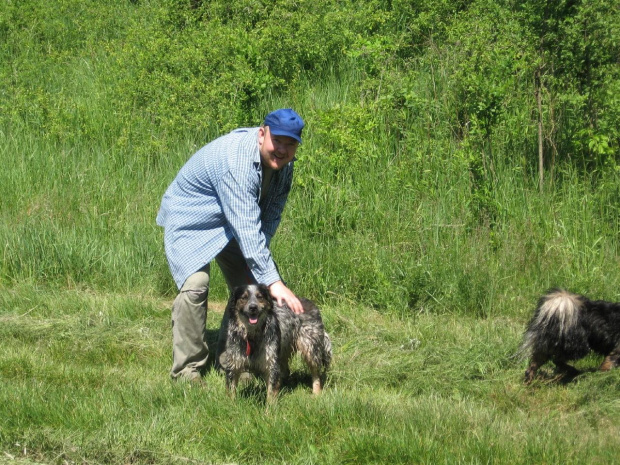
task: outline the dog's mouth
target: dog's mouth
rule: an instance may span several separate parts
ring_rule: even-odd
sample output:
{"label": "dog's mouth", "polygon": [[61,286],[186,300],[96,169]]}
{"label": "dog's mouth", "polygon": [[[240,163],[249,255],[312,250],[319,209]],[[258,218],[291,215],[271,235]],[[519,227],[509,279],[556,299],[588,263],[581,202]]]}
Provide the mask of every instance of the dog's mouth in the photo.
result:
{"label": "dog's mouth", "polygon": [[256,305],[248,305],[248,308],[244,309],[244,315],[250,325],[257,325],[258,322],[261,316],[261,309]]}

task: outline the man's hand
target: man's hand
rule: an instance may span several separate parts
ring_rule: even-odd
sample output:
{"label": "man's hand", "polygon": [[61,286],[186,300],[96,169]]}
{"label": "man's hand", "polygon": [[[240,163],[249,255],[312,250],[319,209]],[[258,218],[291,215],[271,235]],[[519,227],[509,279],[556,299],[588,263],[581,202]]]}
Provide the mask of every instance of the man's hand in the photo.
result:
{"label": "man's hand", "polygon": [[269,286],[269,289],[272,296],[277,302],[278,306],[282,306],[285,302],[291,310],[296,314],[304,313],[303,307],[301,303],[298,298],[294,295],[292,291],[286,287],[282,281],[276,281]]}

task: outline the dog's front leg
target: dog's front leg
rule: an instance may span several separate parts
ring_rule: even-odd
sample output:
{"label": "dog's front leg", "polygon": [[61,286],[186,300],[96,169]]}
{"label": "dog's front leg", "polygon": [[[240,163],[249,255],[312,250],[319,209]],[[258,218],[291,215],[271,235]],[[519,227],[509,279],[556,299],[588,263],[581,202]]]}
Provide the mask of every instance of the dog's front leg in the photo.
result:
{"label": "dog's front leg", "polygon": [[548,361],[548,357],[538,354],[533,354],[528,367],[525,373],[525,384],[528,384],[532,382],[539,367]]}
{"label": "dog's front leg", "polygon": [[600,371],[608,371],[613,368],[617,366],[620,359],[620,345],[615,347],[610,354],[606,356],[603,362],[600,367]]}
{"label": "dog's front leg", "polygon": [[270,367],[267,374],[267,379],[265,379],[267,386],[267,401],[271,403],[271,402],[275,401],[279,393],[281,380],[280,371],[278,363],[273,363]]}
{"label": "dog's front leg", "polygon": [[226,389],[229,396],[233,400],[236,396],[236,392],[239,379],[241,373],[238,371],[226,369]]}

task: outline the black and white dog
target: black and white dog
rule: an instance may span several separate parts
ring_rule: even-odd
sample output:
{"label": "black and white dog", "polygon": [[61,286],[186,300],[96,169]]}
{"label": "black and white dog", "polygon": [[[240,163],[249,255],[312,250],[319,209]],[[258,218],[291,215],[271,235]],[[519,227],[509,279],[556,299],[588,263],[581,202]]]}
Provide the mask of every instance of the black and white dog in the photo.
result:
{"label": "black and white dog", "polygon": [[221,358],[226,377],[226,386],[230,395],[234,397],[240,375],[244,372],[250,372],[265,379],[267,387],[267,399],[272,400],[276,397],[281,386],[281,380],[289,375],[289,360],[294,353],[299,352],[311,372],[313,393],[318,394],[322,389],[322,380],[331,361],[332,354],[331,341],[325,330],[319,310],[313,302],[302,298],[304,313],[296,315],[286,306],[280,307],[274,302],[267,287],[263,285],[238,286],[232,293],[226,309],[228,320],[228,327],[226,333],[225,356]]}
{"label": "black and white dog", "polygon": [[533,380],[538,369],[548,361],[553,361],[559,370],[572,378],[580,372],[566,363],[585,357],[591,350],[605,357],[600,367],[601,371],[607,371],[618,365],[620,358],[620,304],[604,301],[593,301],[584,296],[571,293],[562,289],[553,289],[540,298],[537,308],[525,331],[521,352],[530,356],[529,365],[525,374],[525,382],[529,383]]}

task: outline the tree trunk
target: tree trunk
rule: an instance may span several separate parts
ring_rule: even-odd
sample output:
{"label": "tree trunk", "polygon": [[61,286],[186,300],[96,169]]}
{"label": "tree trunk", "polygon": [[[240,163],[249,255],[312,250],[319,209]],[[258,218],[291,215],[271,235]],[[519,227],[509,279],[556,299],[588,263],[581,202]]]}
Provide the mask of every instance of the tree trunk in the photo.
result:
{"label": "tree trunk", "polygon": [[539,181],[539,189],[541,193],[543,192],[544,180],[544,165],[543,142],[543,123],[542,102],[542,98],[540,68],[536,71],[535,88],[538,111],[538,147]]}

